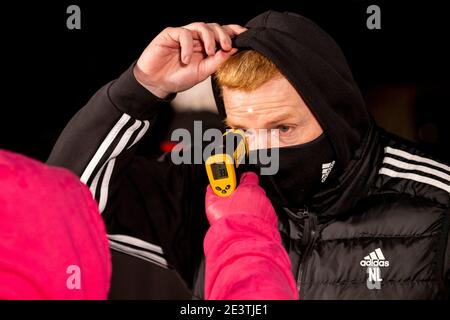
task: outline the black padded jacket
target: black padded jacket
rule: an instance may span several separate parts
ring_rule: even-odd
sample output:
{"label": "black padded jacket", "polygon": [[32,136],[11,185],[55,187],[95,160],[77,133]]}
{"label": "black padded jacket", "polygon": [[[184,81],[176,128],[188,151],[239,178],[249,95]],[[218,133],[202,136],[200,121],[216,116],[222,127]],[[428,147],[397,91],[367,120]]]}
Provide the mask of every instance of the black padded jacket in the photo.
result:
{"label": "black padded jacket", "polygon": [[[367,112],[362,98],[341,50],[329,36],[312,22],[296,14],[269,11],[247,23],[249,30],[236,38],[233,44],[242,50],[249,49],[257,50],[272,60],[298,91],[322,126],[335,151],[338,176],[305,202],[305,206],[297,209],[276,207],[282,238],[290,256],[301,299],[447,299],[449,295],[450,263],[449,240],[450,212],[450,166],[417,149],[410,143],[383,131],[376,126]],[[168,268],[176,269],[196,297],[202,298],[203,284],[202,242],[207,226],[204,208],[204,196],[207,182],[203,165],[174,165],[168,157],[150,160],[140,148],[142,139],[151,137],[155,119],[165,101],[156,98],[136,81],[130,68],[117,79],[103,87],[70,121],[54,147],[47,163],[68,168],[80,176],[82,181],[88,185],[98,202],[107,226],[111,248]],[[216,86],[212,83],[219,112],[224,117],[225,110]]]}

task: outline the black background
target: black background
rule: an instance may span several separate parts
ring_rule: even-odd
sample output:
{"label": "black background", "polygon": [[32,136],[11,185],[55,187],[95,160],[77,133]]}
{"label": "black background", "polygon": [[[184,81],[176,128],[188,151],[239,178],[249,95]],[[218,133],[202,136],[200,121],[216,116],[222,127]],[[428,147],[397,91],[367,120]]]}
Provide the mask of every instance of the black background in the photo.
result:
{"label": "black background", "polygon": [[[447,120],[450,97],[449,77],[450,63],[448,10],[443,1],[423,1],[412,3],[408,1],[280,1],[145,1],[131,0],[114,2],[94,0],[74,1],[54,1],[14,2],[14,4],[2,4],[2,88],[0,126],[0,147],[22,153],[38,159],[45,160],[58,136],[71,116],[80,108],[99,87],[115,78],[131,64],[156,34],[167,26],[178,26],[196,21],[243,24],[252,17],[268,9],[294,11],[311,18],[335,38],[342,48],[369,105],[375,101],[389,101],[391,95],[398,88],[413,92],[413,99],[408,102],[414,113],[412,119],[414,131],[406,136],[445,158],[449,156],[447,139],[450,135]],[[81,7],[81,30],[68,30],[66,26],[66,9],[72,3]],[[372,3],[381,7],[381,30],[368,30],[366,26],[367,8]],[[378,112],[377,120],[389,119],[389,129],[396,128],[395,110],[389,107]]]}

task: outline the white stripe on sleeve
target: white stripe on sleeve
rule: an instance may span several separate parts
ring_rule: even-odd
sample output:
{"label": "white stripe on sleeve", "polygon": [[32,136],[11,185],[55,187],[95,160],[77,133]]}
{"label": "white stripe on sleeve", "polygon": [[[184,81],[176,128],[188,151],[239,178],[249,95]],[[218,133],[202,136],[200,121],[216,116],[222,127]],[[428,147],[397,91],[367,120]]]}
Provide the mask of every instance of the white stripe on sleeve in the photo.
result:
{"label": "white stripe on sleeve", "polygon": [[408,160],[411,160],[424,163],[429,164],[447,171],[450,172],[450,167],[446,165],[431,159],[412,154],[402,150],[393,148],[391,147],[385,147],[385,153],[392,154],[399,156]]}
{"label": "white stripe on sleeve", "polygon": [[447,174],[439,170],[433,169],[426,166],[419,165],[415,164],[411,164],[406,162],[400,161],[396,159],[389,157],[385,157],[382,163],[386,163],[396,167],[408,170],[412,170],[419,171],[433,175],[441,178],[450,182],[450,175]]}
{"label": "white stripe on sleeve", "polygon": [[101,159],[120,131],[124,127],[131,117],[127,114],[123,114],[114,127],[112,128],[89,163],[81,176],[80,180],[86,184],[90,177],[92,173],[99,163]]}
{"label": "white stripe on sleeve", "polygon": [[428,177],[423,176],[413,173],[409,173],[399,172],[386,168],[381,168],[379,172],[380,174],[389,176],[395,178],[401,178],[408,179],[419,182],[428,184],[436,187],[446,191],[450,194],[450,186],[439,181]]}

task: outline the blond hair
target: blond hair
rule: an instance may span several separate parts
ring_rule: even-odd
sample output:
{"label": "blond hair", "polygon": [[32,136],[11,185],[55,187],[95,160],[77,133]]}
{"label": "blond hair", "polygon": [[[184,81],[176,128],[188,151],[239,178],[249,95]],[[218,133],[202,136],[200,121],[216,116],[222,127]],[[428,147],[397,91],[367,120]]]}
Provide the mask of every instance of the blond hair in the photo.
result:
{"label": "blond hair", "polygon": [[281,75],[276,65],[263,55],[256,51],[252,50],[247,50],[238,53],[232,56],[220,66],[215,75],[216,81],[220,87],[226,87],[230,89],[235,89],[247,91],[255,90],[265,83],[279,74]]}

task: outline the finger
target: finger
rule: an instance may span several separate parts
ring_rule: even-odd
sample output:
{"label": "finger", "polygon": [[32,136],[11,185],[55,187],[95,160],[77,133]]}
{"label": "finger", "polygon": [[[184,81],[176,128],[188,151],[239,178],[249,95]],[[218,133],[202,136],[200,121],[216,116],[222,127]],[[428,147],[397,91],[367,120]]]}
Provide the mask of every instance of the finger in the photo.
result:
{"label": "finger", "polygon": [[205,204],[206,208],[207,208],[220,198],[215,194],[210,185],[208,185],[206,189],[205,200]]}
{"label": "finger", "polygon": [[206,199],[210,198],[213,194],[214,196],[214,193],[210,185],[208,184],[207,188],[206,189]]}
{"label": "finger", "polygon": [[182,63],[188,64],[191,58],[193,50],[193,41],[191,32],[189,30],[181,28],[167,28],[167,36],[179,46],[180,50],[180,55]]}
{"label": "finger", "polygon": [[181,28],[176,29],[180,29],[179,34],[179,41],[181,49],[181,61],[185,64],[189,64],[192,56],[193,50],[193,40],[191,32],[189,30]]}
{"label": "finger", "polygon": [[194,38],[193,43],[193,52],[204,52],[204,50],[202,42],[199,40],[195,40]]}
{"label": "finger", "polygon": [[253,172],[244,172],[246,173],[242,174],[240,181],[240,185],[257,185],[259,184],[259,180],[257,175]]}
{"label": "finger", "polygon": [[224,62],[231,56],[238,51],[237,50],[236,48],[232,48],[231,50],[226,52],[227,51],[219,50],[214,56],[210,56],[200,62],[199,67],[199,76],[203,79],[205,79],[210,75],[217,71],[218,67]]}
{"label": "finger", "polygon": [[199,34],[204,46],[206,54],[210,56],[215,54],[216,50],[216,44],[214,32],[204,23],[199,22],[197,23],[193,23],[186,26],[184,28],[197,32]]}
{"label": "finger", "polygon": [[215,40],[220,43],[222,49],[226,51],[227,51],[231,50],[232,46],[231,39],[226,30],[216,23],[212,23],[207,25],[213,30],[215,36]]}
{"label": "finger", "polygon": [[235,24],[228,24],[230,25],[226,25],[222,26],[227,32],[231,37],[238,35],[243,32],[247,31],[248,29],[239,25]]}

